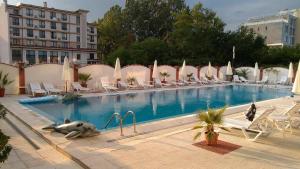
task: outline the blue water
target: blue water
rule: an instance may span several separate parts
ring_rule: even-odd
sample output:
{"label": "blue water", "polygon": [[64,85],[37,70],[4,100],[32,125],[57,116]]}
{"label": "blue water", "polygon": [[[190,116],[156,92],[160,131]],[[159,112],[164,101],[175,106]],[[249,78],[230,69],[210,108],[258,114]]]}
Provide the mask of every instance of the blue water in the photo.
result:
{"label": "blue water", "polygon": [[[110,96],[93,97],[87,98],[82,98],[76,101],[67,104],[63,103],[59,100],[49,102],[25,104],[24,105],[45,116],[56,123],[63,123],[64,119],[89,121],[94,124],[99,129],[103,129],[114,112],[118,112],[124,115],[129,110],[136,112],[136,121],[139,123],[178,116],[196,113],[201,110],[207,110],[207,107],[214,108],[218,108],[226,105],[230,106],[234,106],[252,102],[276,98],[290,95],[290,90],[286,89],[277,89],[265,87],[246,86],[238,85],[231,85],[229,86],[221,86],[201,88],[171,90],[163,91],[156,91],[152,92],[148,91],[131,94],[125,94]],[[114,119],[108,128],[113,128],[118,126],[118,121]],[[132,118],[127,118],[124,122],[125,125],[132,124]]]}

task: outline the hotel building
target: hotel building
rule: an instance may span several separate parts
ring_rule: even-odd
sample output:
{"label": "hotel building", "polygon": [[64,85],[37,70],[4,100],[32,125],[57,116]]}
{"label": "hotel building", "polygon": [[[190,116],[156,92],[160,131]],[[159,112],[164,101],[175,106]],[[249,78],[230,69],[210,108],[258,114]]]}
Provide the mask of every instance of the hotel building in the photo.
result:
{"label": "hotel building", "polygon": [[1,23],[0,28],[0,62],[11,64],[18,62],[24,62],[28,64],[49,63],[63,63],[64,57],[68,57],[70,60],[75,61],[81,64],[87,64],[97,62],[97,56],[96,52],[97,44],[97,31],[95,25],[87,22],[87,15],[89,11],[80,9],[75,11],[62,10],[48,7],[46,2],[41,6],[20,3],[16,5],[9,5],[6,0],[0,5],[0,19]]}
{"label": "hotel building", "polygon": [[275,15],[256,18],[249,19],[244,25],[245,26],[249,28],[259,35],[260,35],[265,38],[266,38],[266,44],[269,46],[293,46],[299,44],[300,44],[300,9],[295,9],[291,10],[287,10],[281,11],[277,14]]}

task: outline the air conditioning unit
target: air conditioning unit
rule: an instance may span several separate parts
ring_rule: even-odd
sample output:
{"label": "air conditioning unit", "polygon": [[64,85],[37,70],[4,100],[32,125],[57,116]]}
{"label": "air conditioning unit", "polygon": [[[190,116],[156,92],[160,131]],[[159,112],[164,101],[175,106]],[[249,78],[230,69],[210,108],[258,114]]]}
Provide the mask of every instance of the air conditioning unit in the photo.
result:
{"label": "air conditioning unit", "polygon": [[34,18],[38,18],[37,15],[34,15]]}
{"label": "air conditioning unit", "polygon": [[39,37],[35,36],[35,40],[36,39]]}
{"label": "air conditioning unit", "polygon": [[60,18],[57,18],[58,21],[60,21]]}
{"label": "air conditioning unit", "polygon": [[58,40],[61,40],[61,38],[58,38]]}
{"label": "air conditioning unit", "polygon": [[38,28],[37,24],[36,26],[35,24],[34,28]]}

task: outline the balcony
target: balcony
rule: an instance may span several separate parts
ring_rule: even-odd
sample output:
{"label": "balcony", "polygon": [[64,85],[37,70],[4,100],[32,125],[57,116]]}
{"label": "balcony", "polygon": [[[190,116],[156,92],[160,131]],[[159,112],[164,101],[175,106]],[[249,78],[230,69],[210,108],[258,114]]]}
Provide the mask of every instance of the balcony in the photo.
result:
{"label": "balcony", "polygon": [[10,44],[15,47],[28,47],[45,48],[65,49],[74,50],[85,50],[95,52],[95,49],[89,48],[84,49],[80,48],[77,48],[77,43],[75,42],[65,42],[53,41],[49,41],[37,39],[31,39],[29,45],[27,39],[21,39],[13,38]]}

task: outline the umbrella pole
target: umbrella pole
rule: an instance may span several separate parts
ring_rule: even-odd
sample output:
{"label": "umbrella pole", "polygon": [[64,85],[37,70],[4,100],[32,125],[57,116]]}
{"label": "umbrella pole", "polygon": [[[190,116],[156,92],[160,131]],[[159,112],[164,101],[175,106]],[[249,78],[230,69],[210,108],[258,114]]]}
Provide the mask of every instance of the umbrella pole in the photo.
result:
{"label": "umbrella pole", "polygon": [[67,94],[67,79],[65,82],[65,88]]}

